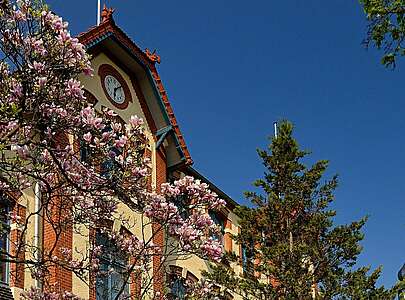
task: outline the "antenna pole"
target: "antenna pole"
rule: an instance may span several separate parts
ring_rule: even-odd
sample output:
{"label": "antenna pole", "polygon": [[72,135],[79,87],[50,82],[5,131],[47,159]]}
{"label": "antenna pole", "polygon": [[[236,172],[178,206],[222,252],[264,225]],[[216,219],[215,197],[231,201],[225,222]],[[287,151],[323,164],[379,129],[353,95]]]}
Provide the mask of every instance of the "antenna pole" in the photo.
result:
{"label": "antenna pole", "polygon": [[101,19],[101,0],[98,0],[98,4],[97,17],[97,26],[100,25]]}
{"label": "antenna pole", "polygon": [[273,123],[274,127],[274,135],[276,139],[278,136],[278,129],[277,124],[278,126],[277,122],[275,122]]}

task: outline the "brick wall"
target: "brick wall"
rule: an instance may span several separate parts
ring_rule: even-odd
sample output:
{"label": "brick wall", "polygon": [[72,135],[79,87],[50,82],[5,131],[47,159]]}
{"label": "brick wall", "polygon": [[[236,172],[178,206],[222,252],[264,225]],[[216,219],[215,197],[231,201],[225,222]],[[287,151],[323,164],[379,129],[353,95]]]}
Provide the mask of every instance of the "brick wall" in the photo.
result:
{"label": "brick wall", "polygon": [[[158,192],[160,191],[160,185],[167,181],[167,169],[166,158],[165,154],[162,149],[156,152],[156,181]],[[154,256],[153,261],[153,274],[154,278],[153,282],[154,292],[160,292],[163,296],[164,286],[164,271],[161,265],[161,256]],[[159,224],[154,223],[152,228],[154,236],[153,243],[162,247],[164,247],[164,233]]]}
{"label": "brick wall", "polygon": [[[70,217],[66,212],[70,210],[70,202],[58,195],[43,201],[50,201],[46,204],[47,209],[44,213],[43,236],[43,248],[44,256],[48,259],[55,255],[61,258],[61,248],[65,248],[72,249],[73,237],[73,230],[71,226],[65,226],[65,224],[69,224]],[[72,272],[64,269],[60,267],[53,266],[49,268],[49,273],[45,283],[45,288],[53,288],[57,290],[59,289],[63,291],[72,291]],[[63,147],[69,144],[68,138],[65,134],[61,133],[56,136],[57,143]]]}
{"label": "brick wall", "polygon": [[[73,231],[71,227],[60,226],[65,217],[63,203],[59,198],[54,198],[47,217],[45,217],[43,231],[43,240],[44,256],[48,259],[54,256],[62,257],[61,252],[62,248],[72,249],[73,237]],[[49,276],[47,279],[48,283],[58,289],[65,291],[72,291],[72,275],[71,271],[66,270],[61,267],[53,266],[49,268]],[[57,227],[53,227],[56,223]]]}
{"label": "brick wall", "polygon": [[[13,223],[12,229],[10,232],[10,254],[16,257],[17,260],[25,261],[25,248],[23,247],[25,238],[22,234],[22,230],[19,226],[19,223],[24,223],[26,216],[26,208],[19,204],[16,204],[13,210],[13,214],[17,216],[17,224]],[[10,287],[24,288],[24,263],[10,263]]]}
{"label": "brick wall", "polygon": [[136,271],[131,274],[131,295],[134,296],[134,299],[140,299],[141,293],[142,276],[142,272],[140,271]]}

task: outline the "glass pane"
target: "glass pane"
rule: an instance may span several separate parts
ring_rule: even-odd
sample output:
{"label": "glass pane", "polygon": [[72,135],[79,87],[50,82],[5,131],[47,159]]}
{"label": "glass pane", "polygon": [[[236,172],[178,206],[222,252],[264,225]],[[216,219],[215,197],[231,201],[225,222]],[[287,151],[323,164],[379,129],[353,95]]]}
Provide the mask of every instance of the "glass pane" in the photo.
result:
{"label": "glass pane", "polygon": [[225,224],[223,219],[218,216],[215,212],[211,211],[209,211],[209,215],[214,223],[221,228],[219,233],[211,233],[211,237],[216,240],[222,244],[223,244],[223,238],[225,231]]}
{"label": "glass pane", "polygon": [[244,271],[246,271],[247,263],[247,250],[245,246],[243,244],[242,249],[242,263]]}
{"label": "glass pane", "polygon": [[185,299],[186,290],[183,279],[182,279],[178,277],[176,278],[175,278],[172,284],[172,288],[171,290],[173,298],[177,300],[181,300]]}
{"label": "glass pane", "polygon": [[224,232],[225,228],[225,224],[223,219],[218,216],[215,212],[210,211],[209,214],[209,215],[215,224],[220,227],[222,232]]}
{"label": "glass pane", "polygon": [[[98,275],[96,281],[96,299],[99,300],[108,300],[109,287],[108,280],[109,282],[109,277],[108,275]],[[101,260],[100,263],[100,271],[103,272],[107,272],[104,274],[107,274],[108,268],[109,270],[108,262]]]}
{"label": "glass pane", "polygon": [[189,207],[188,206],[186,202],[187,199],[186,198],[183,194],[182,196],[178,196],[173,199],[173,202],[176,206],[177,207],[181,217],[184,219],[187,219],[190,215]]}
{"label": "glass pane", "polygon": [[108,300],[108,290],[109,292],[108,283],[108,276],[98,276],[96,282],[96,299],[99,300]]}
{"label": "glass pane", "polygon": [[[96,245],[103,245],[103,252],[101,256],[100,265],[101,271],[105,272],[106,276],[99,275],[97,278],[97,300],[115,300],[124,285],[124,278],[123,274],[127,259],[126,255],[120,251],[108,238],[106,234],[98,233],[96,235]],[[119,299],[128,299],[129,293],[129,286],[127,283]]]}
{"label": "glass pane", "polygon": [[[121,275],[122,270],[117,271],[119,272],[113,272],[111,275],[111,299],[115,299],[121,290],[124,284],[124,278],[122,274]],[[129,295],[129,286],[130,285],[126,284],[122,293],[119,299],[126,299]]]}

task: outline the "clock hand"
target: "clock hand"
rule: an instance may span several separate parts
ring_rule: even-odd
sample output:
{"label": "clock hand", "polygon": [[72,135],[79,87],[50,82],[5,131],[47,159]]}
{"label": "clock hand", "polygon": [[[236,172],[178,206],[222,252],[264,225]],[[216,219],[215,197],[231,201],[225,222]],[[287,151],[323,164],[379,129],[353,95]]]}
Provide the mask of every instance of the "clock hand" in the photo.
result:
{"label": "clock hand", "polygon": [[122,86],[121,86],[114,88],[114,93],[113,96],[115,100],[116,93],[118,89],[122,88]]}

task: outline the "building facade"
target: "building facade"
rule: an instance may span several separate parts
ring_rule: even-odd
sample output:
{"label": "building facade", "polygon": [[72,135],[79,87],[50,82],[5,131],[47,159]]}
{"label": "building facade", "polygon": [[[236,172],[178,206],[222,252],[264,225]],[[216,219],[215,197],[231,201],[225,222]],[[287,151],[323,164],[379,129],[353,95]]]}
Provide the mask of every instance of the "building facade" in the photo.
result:
{"label": "building facade", "polygon": [[[132,114],[144,118],[148,146],[146,150],[152,162],[150,185],[152,190],[157,191],[162,183],[175,180],[189,175],[209,184],[210,188],[227,202],[227,206],[221,211],[212,215],[212,219],[223,229],[217,238],[222,242],[224,250],[233,252],[242,257],[242,248],[231,239],[231,235],[239,233],[238,218],[233,211],[237,204],[228,196],[192,167],[193,162],[175,116],[157,69],[160,59],[157,54],[148,50],[143,51],[116,25],[110,9],[103,8],[101,24],[79,35],[79,39],[86,47],[92,57],[93,77],[82,77],[81,81],[84,87],[87,99],[99,110],[106,108],[114,110],[123,122],[127,122]],[[185,289],[184,284],[185,280],[195,281],[201,278],[201,272],[208,269],[208,262],[196,256],[191,256],[184,260],[170,260],[165,267],[167,272],[158,271],[159,261],[153,261],[153,290],[164,294],[170,289],[174,298],[181,299]],[[101,283],[108,292],[99,292],[92,282],[84,282],[71,272],[59,269],[51,270],[53,283],[63,290],[67,290],[84,299],[96,300],[111,300],[114,294],[109,290],[111,283],[109,278]],[[0,299],[19,299],[19,294],[25,289],[39,285],[31,278],[30,270],[18,265],[2,262],[0,266]],[[33,221],[26,233],[44,251],[53,244],[55,238],[49,224]],[[18,196],[18,200],[12,206],[4,202],[0,208],[4,217],[10,208],[21,218],[26,218],[28,213],[35,210],[36,194],[34,190]],[[72,230],[66,229],[61,235],[56,247],[72,249],[85,249],[88,242],[83,236],[75,234]],[[12,241],[19,238],[21,232],[17,224],[8,224],[3,217],[0,221],[7,232],[0,240],[0,247],[12,252]],[[127,294],[136,296],[137,290],[143,287],[134,281],[127,288]],[[153,237],[155,244],[164,247],[165,240],[162,233]],[[127,207],[122,207],[121,212],[139,218]],[[123,87],[118,94],[109,84]],[[20,250],[19,255],[26,259],[30,254]],[[234,265],[235,271],[242,273],[241,265]],[[132,234],[139,235],[134,227]],[[155,230],[151,225],[150,234]],[[113,267],[119,269],[119,263]],[[100,241],[104,238],[99,236]]]}

